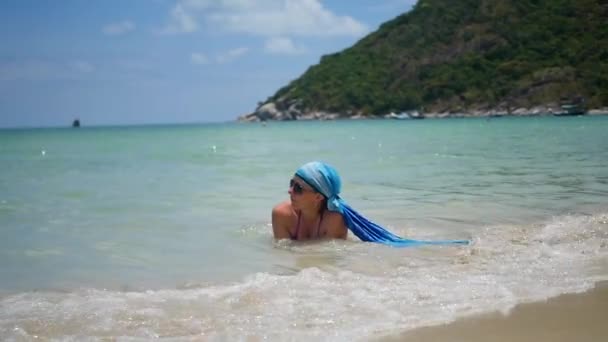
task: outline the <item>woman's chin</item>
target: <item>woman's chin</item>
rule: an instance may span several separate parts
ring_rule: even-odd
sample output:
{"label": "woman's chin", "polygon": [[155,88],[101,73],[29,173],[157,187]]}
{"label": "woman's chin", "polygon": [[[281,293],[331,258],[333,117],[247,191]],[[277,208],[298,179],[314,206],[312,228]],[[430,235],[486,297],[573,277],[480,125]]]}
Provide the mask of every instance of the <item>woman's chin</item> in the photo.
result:
{"label": "woman's chin", "polygon": [[298,201],[293,200],[295,199],[290,199],[292,208],[296,210],[300,210],[301,209],[297,202]]}

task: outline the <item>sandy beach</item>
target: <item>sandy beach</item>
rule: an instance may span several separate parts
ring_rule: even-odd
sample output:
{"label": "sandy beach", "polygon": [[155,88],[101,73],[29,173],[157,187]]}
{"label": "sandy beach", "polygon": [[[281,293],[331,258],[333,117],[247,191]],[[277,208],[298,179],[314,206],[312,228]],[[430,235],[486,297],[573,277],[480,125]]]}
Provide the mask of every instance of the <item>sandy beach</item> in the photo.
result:
{"label": "sandy beach", "polygon": [[399,335],[382,338],[381,341],[406,341],[410,342],[425,341],[516,341],[520,342],[533,341],[549,341],[553,342],[568,341],[592,342],[608,340],[608,326],[606,318],[608,314],[608,282],[603,282],[596,285],[594,289],[584,293],[563,295],[540,302],[529,303],[518,305],[507,315],[500,313],[493,313],[461,319],[446,325],[416,329]]}

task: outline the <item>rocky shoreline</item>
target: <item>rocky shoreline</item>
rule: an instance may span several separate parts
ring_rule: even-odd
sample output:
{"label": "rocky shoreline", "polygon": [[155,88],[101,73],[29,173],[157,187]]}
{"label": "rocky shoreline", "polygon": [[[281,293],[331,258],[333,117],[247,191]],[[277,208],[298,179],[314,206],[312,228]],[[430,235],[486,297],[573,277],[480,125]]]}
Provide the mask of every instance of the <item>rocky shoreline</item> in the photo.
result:
{"label": "rocky shoreline", "polygon": [[252,113],[243,115],[238,117],[236,121],[243,122],[278,121],[314,120],[363,119],[428,119],[476,117],[530,116],[549,116],[553,115],[557,116],[576,115],[604,115],[608,114],[608,107],[587,110],[583,113],[574,114],[565,112],[558,106],[554,105],[538,106],[530,108],[517,108],[510,110],[506,110],[502,108],[485,110],[476,109],[457,111],[429,112],[413,111],[398,113],[390,113],[378,115],[364,115],[359,113],[349,112],[340,113],[321,111],[308,111],[300,110],[297,105],[292,105],[286,108],[279,108],[273,101],[260,106]]}

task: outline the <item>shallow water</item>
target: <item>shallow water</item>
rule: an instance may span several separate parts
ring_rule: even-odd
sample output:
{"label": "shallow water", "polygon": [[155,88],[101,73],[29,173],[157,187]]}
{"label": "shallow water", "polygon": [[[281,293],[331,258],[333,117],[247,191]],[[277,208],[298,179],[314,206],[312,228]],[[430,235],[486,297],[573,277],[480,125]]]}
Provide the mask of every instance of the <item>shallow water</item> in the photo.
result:
{"label": "shallow water", "polygon": [[[179,340],[266,338],[277,340],[304,340],[312,337],[324,340],[364,340],[411,328],[449,321],[461,316],[495,309],[506,310],[518,303],[588,289],[597,281],[608,279],[608,133],[608,117],[537,117],[527,118],[309,122],[204,125],[15,130],[0,130],[0,317],[0,339],[55,338],[61,340],[175,338]],[[423,239],[471,238],[473,245],[399,249],[358,242],[356,238],[318,243],[272,242],[269,213],[273,205],[287,198],[287,184],[297,166],[314,159],[326,160],[339,170],[343,179],[343,196],[355,209],[400,235]]]}

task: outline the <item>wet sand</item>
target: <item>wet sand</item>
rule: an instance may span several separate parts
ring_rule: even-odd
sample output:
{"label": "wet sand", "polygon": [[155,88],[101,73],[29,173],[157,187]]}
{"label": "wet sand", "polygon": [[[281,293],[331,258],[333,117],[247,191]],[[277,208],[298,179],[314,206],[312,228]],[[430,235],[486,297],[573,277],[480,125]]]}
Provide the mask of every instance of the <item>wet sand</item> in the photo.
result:
{"label": "wet sand", "polygon": [[587,292],[579,294],[566,294],[540,302],[521,304],[517,306],[507,315],[500,313],[493,313],[460,319],[445,325],[417,329],[401,334],[380,339],[382,341],[405,341],[410,342],[429,341],[448,341],[452,342],[467,341],[514,341],[523,342],[532,341],[537,342],[542,341],[559,342],[563,341],[592,342],[608,341],[608,281],[597,284],[595,288]]}

